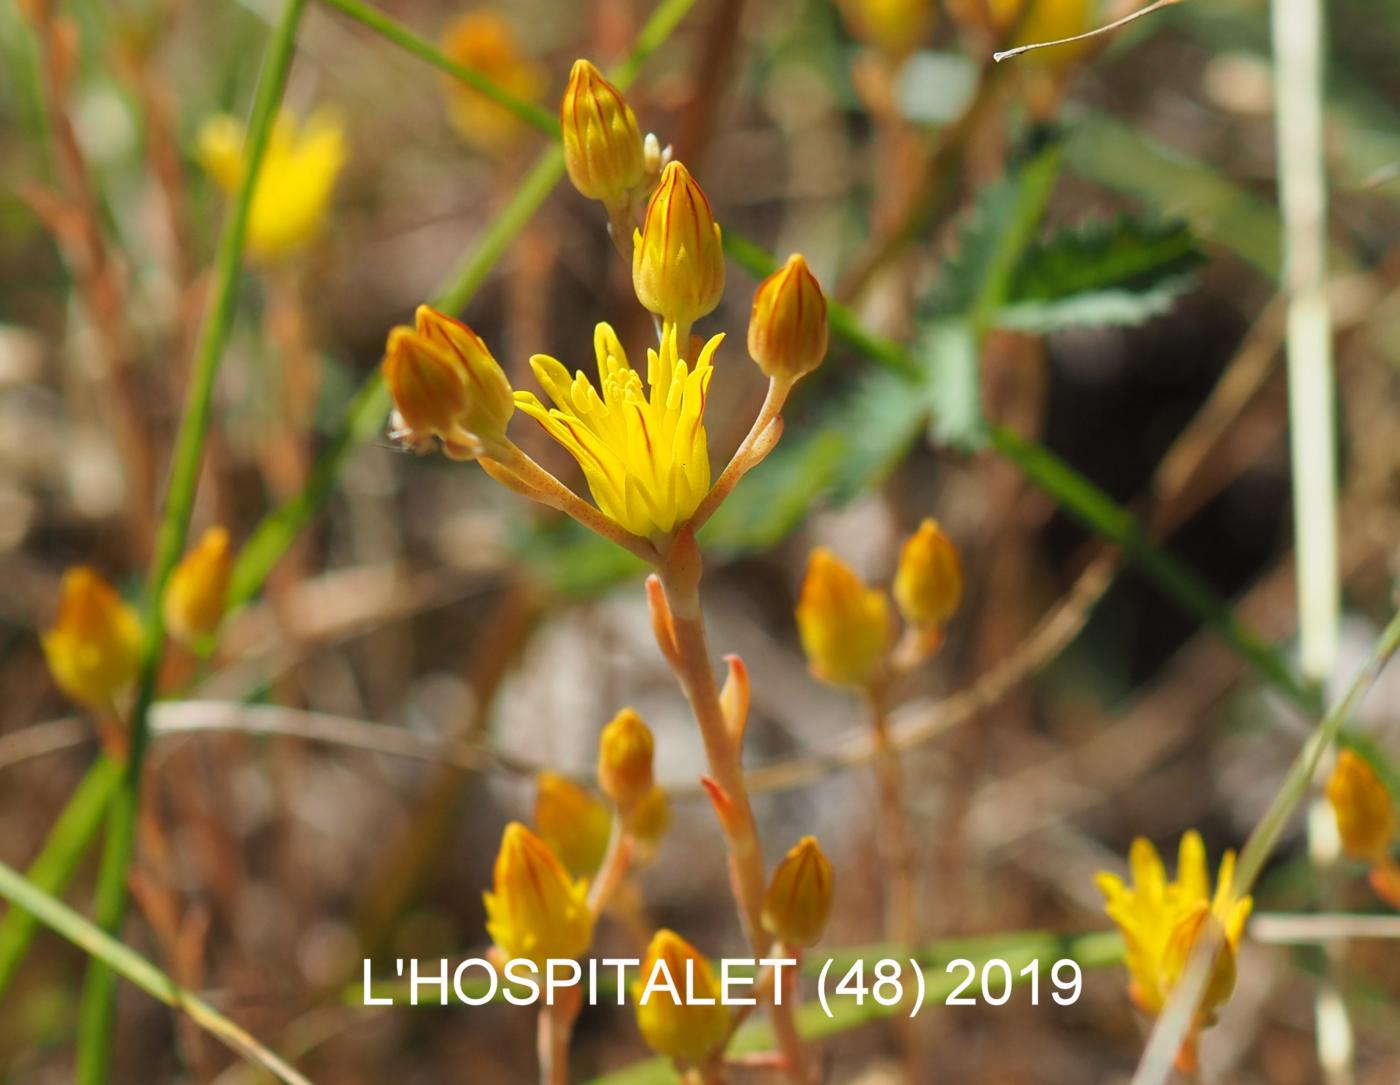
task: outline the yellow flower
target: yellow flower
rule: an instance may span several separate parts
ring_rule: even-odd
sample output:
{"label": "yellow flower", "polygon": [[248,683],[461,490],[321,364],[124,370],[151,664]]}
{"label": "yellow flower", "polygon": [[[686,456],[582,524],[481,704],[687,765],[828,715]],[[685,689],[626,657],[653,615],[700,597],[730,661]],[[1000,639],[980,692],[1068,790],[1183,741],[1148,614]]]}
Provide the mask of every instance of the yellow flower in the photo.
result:
{"label": "yellow flower", "polygon": [[1343,749],[1338,756],[1335,767],[1326,785],[1326,794],[1335,814],[1344,852],[1353,858],[1367,862],[1379,862],[1388,857],[1396,839],[1397,829],[1396,803],[1388,788],[1367,761],[1351,750]]}
{"label": "yellow flower", "polygon": [[643,141],[635,115],[618,89],[587,59],[578,59],[573,66],[560,109],[561,131],[568,173],[576,189],[586,197],[601,201],[611,207],[625,206],[631,195],[644,182],[645,168]]}
{"label": "yellow flower", "polygon": [[547,410],[533,393],[517,392],[514,402],[579,462],[596,503],[604,514],[635,535],[656,539],[668,537],[692,515],[710,487],[710,467],[703,417],[714,356],[723,336],[711,337],[692,366],[679,357],[677,328],[668,328],[659,351],[648,349],[647,390],[632,367],[612,327],[599,323],[594,339],[601,395],[580,371],[572,379],[563,365],[550,356],[536,355],[530,360],[534,372],[555,406]]}
{"label": "yellow flower", "polygon": [[1095,879],[1106,900],[1106,913],[1122,931],[1126,945],[1131,997],[1141,1011],[1153,1017],[1161,1012],[1202,932],[1213,927],[1225,938],[1203,1000],[1197,1026],[1208,1024],[1233,987],[1234,961],[1253,899],[1232,897],[1235,855],[1227,851],[1221,864],[1215,890],[1212,897],[1204,845],[1197,831],[1186,832],[1180,843],[1176,881],[1168,882],[1161,859],[1152,844],[1143,838],[1135,839],[1130,850],[1131,888],[1112,873],[1102,872]]}
{"label": "yellow flower", "polygon": [[770,378],[796,381],[818,367],[826,354],[828,336],[826,299],[819,283],[800,254],[792,254],[784,265],[762,282],[756,290],[748,330],[748,350],[764,374]]}
{"label": "yellow flower", "polygon": [[399,326],[389,332],[382,368],[388,389],[403,423],[415,437],[438,436],[449,446],[471,446],[474,439],[490,442],[502,438],[516,405],[508,378],[480,337],[468,326],[424,304],[417,308],[415,327]]}
{"label": "yellow flower", "polygon": [[917,49],[931,31],[936,12],[932,0],[841,0],[841,10],[852,35],[885,53],[894,60],[901,60]]}
{"label": "yellow flower", "polygon": [[188,646],[193,646],[214,633],[222,619],[232,570],[232,562],[228,532],[221,526],[212,526],[205,533],[197,545],[187,553],[172,573],[163,599],[163,614],[168,631],[174,639]]}
{"label": "yellow flower", "polygon": [[[1081,34],[1093,29],[1099,0],[989,0],[989,7],[993,20],[1002,33],[1010,35],[1007,45],[1014,46],[1059,40]],[[1092,40],[1036,51],[1023,59],[1050,69],[1061,69],[1071,66],[1093,45]]]}
{"label": "yellow flower", "polygon": [[814,675],[833,685],[863,687],[876,677],[891,647],[892,633],[888,599],[882,591],[868,588],[848,566],[824,547],[812,552],[795,611],[800,637]]}
{"label": "yellow flower", "polygon": [[917,627],[942,627],[961,604],[963,590],[963,573],[958,551],[935,520],[925,519],[917,531],[904,543],[893,588],[895,599],[906,621]]}
{"label": "yellow flower", "polygon": [[808,835],[790,850],[775,871],[763,900],[762,921],[765,928],[788,948],[804,948],[817,943],[826,925],[832,900],[833,884],[832,865],[822,851],[815,837]]}
{"label": "yellow flower", "polygon": [[[545,83],[543,73],[524,53],[508,22],[495,10],[481,9],[465,14],[448,25],[440,40],[443,53],[458,64],[480,73],[518,99],[534,103],[538,100]],[[513,112],[463,81],[446,74],[442,82],[450,122],[461,137],[471,145],[486,153],[497,153],[509,147],[527,128],[525,122]]]}
{"label": "yellow flower", "polygon": [[599,744],[598,775],[600,788],[625,814],[653,789],[654,738],[648,726],[632,708],[624,708],[602,731]]}
{"label": "yellow flower", "polygon": [[77,566],[66,571],[61,581],[59,605],[54,625],[42,634],[41,643],[50,670],[58,687],[73,700],[94,709],[109,710],[116,697],[135,679],[138,666],[142,627],[134,611],[122,602],[116,591],[88,566]]}
{"label": "yellow flower", "polygon": [[605,805],[587,790],[563,776],[549,772],[540,772],[536,778],[535,821],[539,834],[571,873],[580,877],[591,877],[601,865],[607,846],[611,824],[611,814]]}
{"label": "yellow flower", "polygon": [[593,919],[588,905],[585,882],[572,880],[545,842],[516,821],[506,827],[494,869],[494,892],[484,893],[488,935],[507,958],[528,958],[542,967],[547,959],[577,958],[587,950],[592,937]]}
{"label": "yellow flower", "polygon": [[[344,126],[338,117],[326,110],[311,114],[300,131],[290,114],[282,112],[274,123],[258,176],[248,219],[247,248],[251,259],[264,264],[279,262],[310,244],[321,232],[334,185],[345,160]],[[243,124],[227,114],[208,118],[199,130],[196,157],[227,195],[232,195],[241,183],[246,165]]]}
{"label": "yellow flower", "polygon": [[729,1029],[729,1013],[720,1000],[720,988],[708,961],[689,943],[671,930],[661,928],[652,938],[642,964],[638,986],[635,993],[637,1022],[645,1042],[653,1051],[687,1063],[702,1063],[715,1052],[726,1037]]}
{"label": "yellow flower", "polygon": [[674,160],[663,169],[660,181],[648,204],[642,229],[634,232],[633,275],[635,293],[644,307],[681,329],[681,350],[686,351],[690,324],[714,310],[722,297],[726,275],[720,230],[706,196],[682,163]]}

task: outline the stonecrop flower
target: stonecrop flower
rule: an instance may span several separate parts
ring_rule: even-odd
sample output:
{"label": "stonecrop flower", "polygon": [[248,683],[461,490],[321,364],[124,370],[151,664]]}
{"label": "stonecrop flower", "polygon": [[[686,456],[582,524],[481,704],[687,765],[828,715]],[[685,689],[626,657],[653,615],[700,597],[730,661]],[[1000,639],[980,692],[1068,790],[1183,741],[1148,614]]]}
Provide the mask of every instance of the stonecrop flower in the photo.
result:
{"label": "stonecrop flower", "polygon": [[815,837],[808,835],[790,850],[775,870],[764,898],[761,917],[764,927],[788,948],[804,948],[816,944],[824,930],[829,916],[833,891],[833,873],[831,864],[822,851]]}
{"label": "stonecrop flower", "polygon": [[137,672],[142,631],[137,614],[93,568],[79,565],[66,571],[61,582],[59,604],[54,625],[42,633],[41,645],[52,676],[61,690],[76,702],[98,710],[111,710],[114,700],[133,682]]}
{"label": "stonecrop flower", "polygon": [[577,877],[591,877],[601,865],[606,849],[611,827],[611,814],[606,805],[590,792],[567,778],[551,772],[540,772],[536,778],[536,799],[534,807],[534,820],[540,836],[569,871]]}
{"label": "stonecrop flower", "polygon": [[484,893],[488,934],[507,959],[528,958],[542,968],[548,959],[578,958],[586,951],[592,939],[593,919],[587,901],[586,882],[572,879],[546,843],[519,822],[511,822],[505,829],[494,870],[494,891]]}
{"label": "stonecrop flower", "polygon": [[596,390],[580,370],[571,378],[562,363],[546,355],[533,355],[530,365],[555,406],[548,410],[532,392],[516,392],[515,403],[576,459],[601,512],[633,534],[654,540],[668,537],[693,514],[710,485],[710,465],[703,417],[712,370],[712,359],[724,336],[716,335],[707,342],[692,365],[681,357],[676,326],[669,326],[659,350],[648,348],[646,386],[631,365],[616,334],[610,326],[601,322],[595,329],[594,344],[600,384]]}
{"label": "stonecrop flower", "polygon": [[434,436],[442,440],[448,452],[470,459],[482,439],[488,442],[502,438],[516,405],[512,389],[504,372],[480,337],[468,326],[426,305],[417,307],[414,327],[398,326],[390,331],[381,368],[400,419],[409,437],[419,440]]}
{"label": "stonecrop flower", "polygon": [[[1233,988],[1236,956],[1253,898],[1232,896],[1236,855],[1228,850],[1222,858],[1214,894],[1211,890],[1204,845],[1197,831],[1187,832],[1180,841],[1176,880],[1168,882],[1162,860],[1149,840],[1136,838],[1130,849],[1131,887],[1115,874],[1101,871],[1095,880],[1106,901],[1106,913],[1121,930],[1127,949],[1126,962],[1130,977],[1130,997],[1142,1012],[1152,1017],[1160,1013],[1204,932],[1211,929],[1222,941],[1195,1023],[1196,1029],[1209,1025]],[[1195,1043],[1191,1040],[1180,1059],[1189,1064]]]}
{"label": "stonecrop flower", "polygon": [[599,786],[621,811],[628,812],[653,789],[654,738],[650,729],[632,708],[624,708],[605,727],[600,735],[598,765]]}
{"label": "stonecrop flower", "polygon": [[905,620],[915,627],[941,627],[948,621],[961,603],[963,592],[963,573],[959,554],[953,543],[933,519],[925,519],[903,546],[893,587],[895,599]]}
{"label": "stonecrop flower", "polygon": [[[663,170],[657,187],[648,203],[642,228],[634,231],[633,278],[635,293],[644,307],[668,323],[679,326],[685,340],[694,321],[712,312],[718,305],[724,291],[725,267],[720,228],[716,222],[707,197],[683,164],[673,160]],[[684,353],[689,347],[684,340],[679,347]]]}
{"label": "stonecrop flower", "polygon": [[748,352],[767,377],[794,382],[816,369],[825,357],[828,341],[827,302],[819,283],[800,254],[792,254],[780,268],[762,282],[756,290],[748,330]]}
{"label": "stonecrop flower", "polygon": [[[518,99],[534,103],[539,99],[545,84],[545,74],[525,53],[509,23],[496,11],[484,8],[468,12],[449,24],[441,36],[440,43],[443,53],[461,66],[477,71]],[[451,75],[444,75],[442,82],[449,120],[456,131],[467,143],[481,151],[493,154],[506,150],[528,128],[520,117],[485,94]]]}
{"label": "stonecrop flower", "polygon": [[168,632],[176,641],[192,647],[214,633],[222,619],[232,571],[232,558],[228,533],[222,526],[211,526],[196,545],[187,553],[172,572],[163,600],[163,615]]}
{"label": "stonecrop flower", "polygon": [[578,59],[573,66],[560,108],[561,132],[567,170],[576,189],[586,197],[600,201],[611,208],[624,206],[645,179],[644,143],[635,115],[619,90],[587,59]]}
{"label": "stonecrop flower", "polygon": [[1388,859],[1397,837],[1397,819],[1396,802],[1386,785],[1367,761],[1351,749],[1343,749],[1338,755],[1335,767],[1326,785],[1326,794],[1335,815],[1343,849],[1348,856],[1364,862],[1378,863]]}
{"label": "stonecrop flower", "polygon": [[721,1001],[720,986],[707,959],[688,942],[673,931],[661,928],[652,938],[642,963],[637,989],[634,993],[637,1022],[644,1040],[652,1050],[684,1063],[701,1064],[714,1053],[727,1036],[729,1028],[729,1012]]}
{"label": "stonecrop flower", "polygon": [[[323,109],[313,113],[299,129],[295,120],[285,111],[278,116],[271,131],[255,187],[247,227],[247,249],[251,259],[264,264],[279,262],[308,246],[321,233],[335,183],[346,157],[344,127],[337,115]],[[246,164],[245,132],[241,121],[223,114],[207,118],[197,136],[197,159],[225,193],[232,196],[241,184]]]}
{"label": "stonecrop flower", "polygon": [[891,647],[893,631],[888,599],[884,592],[867,587],[855,572],[824,547],[812,551],[795,610],[799,635],[813,673],[820,679],[837,686],[864,687],[876,678]]}

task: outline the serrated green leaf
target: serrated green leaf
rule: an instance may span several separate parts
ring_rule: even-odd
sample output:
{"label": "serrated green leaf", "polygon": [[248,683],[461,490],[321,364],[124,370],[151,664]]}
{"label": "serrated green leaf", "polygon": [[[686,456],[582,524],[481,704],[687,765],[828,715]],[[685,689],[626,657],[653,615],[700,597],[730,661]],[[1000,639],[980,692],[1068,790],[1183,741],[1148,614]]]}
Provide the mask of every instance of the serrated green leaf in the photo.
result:
{"label": "serrated green leaf", "polygon": [[1072,326],[1136,325],[1168,310],[1173,301],[1192,284],[1192,272],[1204,259],[1185,221],[1161,222],[1122,216],[1065,228],[1028,248],[1012,279],[1005,303],[995,318],[998,326],[1044,333]]}

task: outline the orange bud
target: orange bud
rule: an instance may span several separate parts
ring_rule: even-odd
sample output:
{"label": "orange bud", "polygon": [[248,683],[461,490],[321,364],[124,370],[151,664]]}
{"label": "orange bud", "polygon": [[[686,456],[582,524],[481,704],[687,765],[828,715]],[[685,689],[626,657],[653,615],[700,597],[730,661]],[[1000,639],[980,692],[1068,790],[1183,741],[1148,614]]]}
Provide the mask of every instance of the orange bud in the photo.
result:
{"label": "orange bud", "polygon": [[642,229],[634,232],[633,277],[636,295],[645,308],[684,329],[716,308],[724,291],[725,268],[720,229],[715,221],[708,199],[682,163],[673,160],[662,172],[661,179],[648,204]]}
{"label": "orange bud", "polygon": [[611,829],[611,815],[605,805],[592,793],[567,778],[552,772],[540,772],[536,778],[536,794],[534,817],[538,832],[574,876],[591,877],[603,862]]}
{"label": "orange bud", "polygon": [[232,569],[232,562],[228,532],[221,526],[212,526],[205,533],[197,545],[187,553],[172,573],[163,599],[163,616],[170,635],[182,644],[193,646],[214,633],[223,617]]}
{"label": "orange bud", "polygon": [[960,606],[963,593],[963,572],[958,551],[935,520],[925,519],[917,531],[904,543],[893,588],[895,599],[907,622],[917,627],[942,627]]}
{"label": "orange bud", "polygon": [[575,60],[561,104],[560,118],[565,159],[570,179],[581,194],[614,207],[625,205],[633,191],[641,186],[645,178],[643,141],[635,115],[619,90],[587,59]]}
{"label": "orange bud", "polygon": [[784,265],[760,283],[755,294],[748,331],[748,352],[767,377],[795,381],[816,369],[824,358],[828,342],[827,303],[819,283],[800,254],[792,254]]}
{"label": "orange bud", "polygon": [[42,634],[41,643],[51,673],[60,689],[74,701],[99,710],[111,709],[114,699],[135,680],[138,664],[142,631],[136,614],[92,568],[80,565],[66,571],[61,582],[59,607],[54,625]]}
{"label": "orange bud", "polygon": [[640,716],[630,708],[623,708],[602,731],[599,744],[598,779],[602,791],[625,813],[653,788],[654,739],[652,733]]}
{"label": "orange bud", "polygon": [[1326,785],[1326,794],[1334,812],[1344,851],[1353,858],[1367,862],[1376,862],[1388,855],[1395,841],[1397,832],[1396,803],[1388,788],[1368,762],[1351,749],[1343,749],[1338,755],[1335,767]]}
{"label": "orange bud", "polygon": [[577,958],[586,951],[592,939],[593,917],[588,905],[585,882],[572,880],[546,842],[516,821],[506,827],[494,869],[494,891],[484,893],[488,935],[507,958],[528,958],[542,967],[547,959]]}
{"label": "orange bud", "polygon": [[763,900],[762,919],[764,927],[788,948],[803,948],[816,944],[826,926],[832,900],[833,880],[832,866],[814,836],[804,836],[787,854],[775,871]]}
{"label": "orange bud", "polygon": [[849,567],[827,550],[820,547],[812,552],[796,610],[799,634],[814,675],[833,685],[861,687],[875,679],[891,647],[892,631],[888,600],[883,592],[868,588]]}
{"label": "orange bud", "polygon": [[688,1063],[702,1063],[717,1051],[729,1032],[729,1012],[720,1001],[721,990],[709,963],[693,946],[671,930],[661,929],[652,938],[643,961],[635,995],[638,1026],[647,1045],[660,1054]]}

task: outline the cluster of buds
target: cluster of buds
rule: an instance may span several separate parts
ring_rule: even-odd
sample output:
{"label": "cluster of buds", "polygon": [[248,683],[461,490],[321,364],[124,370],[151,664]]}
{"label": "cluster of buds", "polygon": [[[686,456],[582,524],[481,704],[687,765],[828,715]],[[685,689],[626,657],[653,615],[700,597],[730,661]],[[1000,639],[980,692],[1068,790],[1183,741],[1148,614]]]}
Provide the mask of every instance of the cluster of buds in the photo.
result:
{"label": "cluster of buds", "polygon": [[[58,688],[75,702],[106,717],[120,717],[122,704],[137,676],[144,630],[138,614],[99,573],[87,566],[76,566],[64,572],[54,623],[42,633],[41,642],[48,667]],[[170,637],[192,650],[204,650],[217,630],[225,610],[232,565],[227,531],[218,526],[211,527],[173,570],[163,598],[162,613]]]}
{"label": "cluster of buds", "polygon": [[871,691],[909,667],[927,658],[941,644],[944,628],[962,602],[963,574],[957,549],[935,521],[927,519],[903,545],[894,584],[894,598],[905,624],[904,636],[897,644],[890,600],[885,591],[867,586],[850,567],[825,548],[813,550],[799,594],[796,617],[800,638],[814,676],[831,685]]}
{"label": "cluster of buds", "polygon": [[1394,851],[1400,831],[1397,816],[1397,802],[1389,787],[1367,760],[1352,749],[1342,749],[1326,785],[1326,795],[1335,816],[1343,851],[1350,858],[1369,866],[1371,884],[1378,896],[1395,908],[1400,908],[1400,865],[1396,862]]}
{"label": "cluster of buds", "polygon": [[1159,854],[1150,842],[1141,837],[1133,841],[1129,856],[1132,884],[1128,885],[1117,875],[1101,871],[1096,880],[1106,902],[1106,914],[1119,926],[1127,946],[1126,963],[1130,978],[1129,996],[1140,1011],[1152,1018],[1160,1014],[1197,954],[1209,954],[1209,970],[1192,1027],[1176,1061],[1184,1072],[1194,1072],[1198,1032],[1214,1023],[1219,1010],[1233,992],[1239,946],[1252,905],[1252,898],[1234,896],[1235,855],[1229,851],[1223,857],[1212,896],[1204,844],[1199,834],[1191,830],[1180,841],[1176,880],[1169,881]]}

